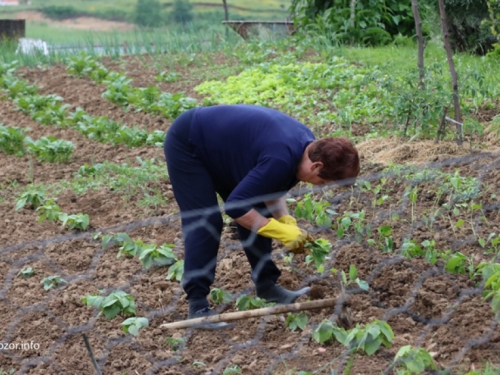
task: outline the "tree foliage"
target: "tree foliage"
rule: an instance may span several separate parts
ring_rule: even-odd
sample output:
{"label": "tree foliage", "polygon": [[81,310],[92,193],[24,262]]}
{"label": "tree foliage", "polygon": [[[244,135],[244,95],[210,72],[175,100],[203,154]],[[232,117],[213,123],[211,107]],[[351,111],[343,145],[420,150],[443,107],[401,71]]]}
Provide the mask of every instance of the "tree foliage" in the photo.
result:
{"label": "tree foliage", "polygon": [[138,0],[135,9],[133,18],[135,23],[140,26],[147,27],[158,27],[163,24],[163,20],[161,12],[162,7],[159,0]]}
{"label": "tree foliage", "polygon": [[341,42],[355,44],[359,43],[373,45],[386,43],[392,40],[393,36],[400,34],[406,36],[414,36],[415,28],[412,11],[410,3],[392,0],[292,0],[291,12],[299,28],[317,27],[330,31],[335,39]]}
{"label": "tree foliage", "polygon": [[171,19],[175,22],[185,24],[193,20],[192,9],[192,4],[187,0],[174,0],[173,7],[172,11],[170,15]]}
{"label": "tree foliage", "polygon": [[[466,51],[478,54],[484,54],[492,48],[496,40],[492,30],[492,19],[499,15],[498,7],[495,11],[494,3],[498,3],[498,0],[444,0],[446,12],[450,43],[453,50],[462,52]],[[436,1],[432,0],[422,0],[421,5],[426,7],[437,15],[439,15],[439,8]],[[492,13],[490,15],[490,8]]]}

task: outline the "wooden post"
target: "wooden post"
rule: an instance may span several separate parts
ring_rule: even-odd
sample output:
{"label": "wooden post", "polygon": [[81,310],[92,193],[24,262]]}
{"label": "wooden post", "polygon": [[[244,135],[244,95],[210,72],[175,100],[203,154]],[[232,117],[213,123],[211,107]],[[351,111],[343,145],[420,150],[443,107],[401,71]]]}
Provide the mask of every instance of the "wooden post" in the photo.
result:
{"label": "wooden post", "polygon": [[321,300],[283,305],[279,305],[260,309],[221,314],[207,317],[191,319],[187,320],[164,324],[163,323],[160,327],[168,329],[176,329],[194,327],[204,324],[211,323],[226,322],[231,321],[284,313],[301,311],[305,310],[318,309],[335,306],[337,299],[324,299],[326,300]]}
{"label": "wooden post", "polygon": [[440,125],[437,132],[437,136],[435,142],[436,143],[438,143],[441,138],[441,141],[444,137],[445,133],[446,120],[448,107],[446,105],[443,109],[443,114]]}
{"label": "wooden post", "polygon": [[[447,24],[445,7],[444,0],[438,0],[440,12],[442,27],[444,38],[444,47],[447,54],[447,58],[449,66],[452,79],[453,100],[454,106],[454,116],[457,123],[462,123],[460,111],[460,105],[458,91],[458,81],[457,74],[455,69],[451,47],[449,40],[449,37]],[[457,142],[460,146],[463,143],[462,126],[456,123],[457,136]]]}
{"label": "wooden post", "polygon": [[228,18],[228,10],[227,1],[225,0],[223,0],[223,4],[225,13],[225,19],[227,22]]}
{"label": "wooden post", "polygon": [[424,78],[425,77],[424,70],[424,44],[422,30],[422,21],[419,12],[418,0],[412,0],[412,8],[414,16],[415,22],[416,31],[418,47],[418,59],[419,81],[419,89],[425,89],[425,85]]}

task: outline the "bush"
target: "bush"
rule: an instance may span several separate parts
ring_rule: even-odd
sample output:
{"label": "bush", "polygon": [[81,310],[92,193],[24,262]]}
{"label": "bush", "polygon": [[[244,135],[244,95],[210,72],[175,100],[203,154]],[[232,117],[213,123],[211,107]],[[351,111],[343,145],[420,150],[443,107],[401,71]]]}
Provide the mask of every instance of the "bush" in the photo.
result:
{"label": "bush", "polygon": [[60,20],[71,18],[74,18],[79,16],[86,15],[84,13],[78,10],[72,6],[62,6],[50,5],[52,6],[47,6],[40,9],[41,12],[51,19]]}
{"label": "bush", "polygon": [[[491,18],[488,7],[488,0],[444,0],[446,10],[450,43],[453,50],[460,52],[470,52],[483,55],[492,49],[496,39],[491,30]],[[434,12],[433,19],[439,22],[439,7],[437,1],[431,0],[423,0],[420,6],[428,8],[431,12],[430,17]]]}
{"label": "bush", "polygon": [[415,34],[412,10],[410,4],[394,0],[381,1],[369,0],[356,0],[354,9],[351,9],[352,0],[335,1],[331,0],[293,0],[290,10],[294,18],[295,23],[302,29],[310,27],[319,28],[321,32],[328,31],[335,40],[345,43],[372,45],[388,43],[396,35],[411,36]]}
{"label": "bush", "polygon": [[190,4],[189,0],[174,0],[173,9],[170,15],[171,19],[175,22],[185,24],[193,20],[192,9],[192,4]]}
{"label": "bush", "polygon": [[158,27],[163,25],[163,19],[161,13],[162,8],[159,0],[138,0],[136,5],[133,19],[135,24],[145,27]]}

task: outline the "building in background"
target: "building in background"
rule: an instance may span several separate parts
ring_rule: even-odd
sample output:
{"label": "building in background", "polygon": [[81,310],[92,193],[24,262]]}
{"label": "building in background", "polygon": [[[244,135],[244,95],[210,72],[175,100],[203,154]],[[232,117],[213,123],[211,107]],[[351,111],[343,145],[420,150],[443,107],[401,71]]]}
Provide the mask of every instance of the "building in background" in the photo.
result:
{"label": "building in background", "polygon": [[0,0],[0,6],[15,6],[19,5],[19,0]]}

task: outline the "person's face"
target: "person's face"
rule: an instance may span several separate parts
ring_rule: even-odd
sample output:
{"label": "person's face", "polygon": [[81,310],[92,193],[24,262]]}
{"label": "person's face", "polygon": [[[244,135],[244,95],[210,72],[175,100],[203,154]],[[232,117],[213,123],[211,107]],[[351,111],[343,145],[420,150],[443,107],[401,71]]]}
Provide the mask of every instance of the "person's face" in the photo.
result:
{"label": "person's face", "polygon": [[310,183],[314,185],[320,185],[327,184],[333,181],[322,179],[319,174],[323,165],[321,162],[306,162],[301,165],[297,174],[297,178],[301,181]]}

